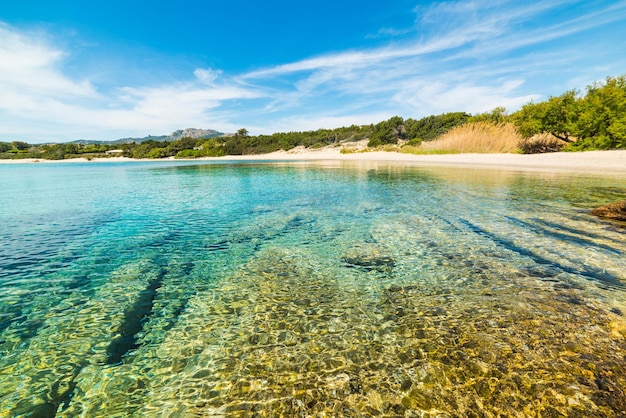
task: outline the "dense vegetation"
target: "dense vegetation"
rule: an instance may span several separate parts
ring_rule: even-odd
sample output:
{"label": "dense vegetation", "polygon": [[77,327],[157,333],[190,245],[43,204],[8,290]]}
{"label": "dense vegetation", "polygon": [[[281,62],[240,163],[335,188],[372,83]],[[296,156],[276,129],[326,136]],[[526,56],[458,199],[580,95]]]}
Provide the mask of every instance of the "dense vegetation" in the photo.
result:
{"label": "dense vegetation", "polygon": [[[74,143],[34,145],[19,141],[0,142],[0,159],[38,158],[56,160],[79,157],[91,158],[118,155],[135,158],[162,158],[166,157],[187,158],[215,156],[260,154],[299,147],[315,148],[368,139],[368,147],[376,147],[399,143],[412,147],[431,141],[459,126],[469,123],[513,124],[524,139],[520,145],[522,152],[540,152],[560,150],[626,149],[626,76],[608,77],[604,82],[589,85],[584,96],[573,90],[539,103],[528,103],[515,113],[507,114],[504,108],[498,107],[487,113],[472,115],[462,112],[455,112],[429,116],[418,120],[396,116],[377,124],[302,132],[287,132],[268,135],[251,136],[246,129],[240,129],[236,134],[206,139],[183,138],[172,142],[151,140],[140,143],[120,144],[99,144],[83,145]],[[545,135],[550,135],[554,140],[546,146]],[[544,139],[533,142],[533,138],[543,135]],[[111,153],[116,148],[119,152]]]}
{"label": "dense vegetation", "polygon": [[103,145],[99,144],[83,145],[73,143],[57,144],[31,145],[21,141],[14,141],[10,143],[0,142],[0,159],[14,159],[37,158],[56,160],[81,157],[89,158],[110,156],[106,152],[117,147],[116,145]]}
{"label": "dense vegetation", "polygon": [[573,90],[539,103],[529,103],[510,116],[522,135],[527,138],[540,133],[548,133],[566,143],[566,149],[575,150],[608,149],[626,149],[626,75],[614,78],[608,77],[604,83],[595,83],[587,87],[586,95],[581,96]]}
{"label": "dense vegetation", "polygon": [[448,113],[441,115],[428,117],[418,120],[406,119],[396,116],[375,125],[352,126],[333,129],[321,129],[316,131],[275,133],[270,135],[251,136],[246,129],[241,129],[233,135],[205,139],[183,138],[172,142],[148,140],[138,144],[134,143],[111,145],[51,144],[47,145],[30,145],[22,142],[0,143],[0,158],[39,158],[56,160],[79,157],[91,158],[112,156],[106,152],[116,149],[121,150],[123,156],[135,158],[163,158],[167,157],[192,158],[212,156],[263,154],[280,150],[289,150],[299,146],[310,148],[318,148],[330,145],[338,145],[347,141],[368,140],[368,145],[373,147],[386,144],[395,144],[402,140],[408,140],[415,145],[423,141],[430,141],[455,126],[465,123],[471,115],[464,113]]}

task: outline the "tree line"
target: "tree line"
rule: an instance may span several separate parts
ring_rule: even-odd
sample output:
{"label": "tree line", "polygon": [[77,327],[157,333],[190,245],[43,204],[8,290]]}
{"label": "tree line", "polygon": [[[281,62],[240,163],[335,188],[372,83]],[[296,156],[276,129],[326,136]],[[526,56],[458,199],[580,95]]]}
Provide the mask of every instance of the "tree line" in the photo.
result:
{"label": "tree line", "polygon": [[428,116],[417,120],[398,116],[375,124],[300,132],[285,132],[254,136],[250,135],[246,129],[241,129],[235,134],[207,139],[183,138],[172,142],[151,140],[140,143],[83,145],[74,143],[58,144],[32,145],[22,141],[0,142],[0,158],[38,158],[56,160],[79,157],[91,158],[111,156],[106,152],[115,149],[121,150],[123,156],[134,158],[189,158],[260,154],[283,150],[287,151],[296,147],[317,148],[349,141],[368,140],[368,147],[377,147],[392,144],[407,144],[415,146],[424,141],[431,141],[459,125],[476,122],[487,122],[495,124],[512,123],[524,138],[530,138],[538,134],[549,134],[561,141],[564,150],[626,149],[626,76],[607,77],[605,81],[595,83],[587,87],[585,94],[572,90],[538,103],[530,102],[514,113],[508,114],[503,107],[498,107],[489,112],[473,115],[463,112],[454,112]]}

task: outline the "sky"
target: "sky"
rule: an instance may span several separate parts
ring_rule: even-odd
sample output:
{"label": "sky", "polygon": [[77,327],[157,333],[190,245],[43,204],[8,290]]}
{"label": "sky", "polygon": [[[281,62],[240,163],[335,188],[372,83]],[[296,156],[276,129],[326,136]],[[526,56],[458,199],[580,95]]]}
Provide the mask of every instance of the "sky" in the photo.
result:
{"label": "sky", "polygon": [[102,140],[168,134],[177,129],[200,128],[232,133],[243,127],[253,135],[376,123],[396,115],[414,119],[456,110],[477,114],[502,105],[511,113],[530,101],[539,101],[575,88],[584,93],[586,85],[626,73],[626,1],[527,0],[411,1],[404,0],[230,1],[196,0],[109,0],[105,2],[0,0],[0,141],[59,142],[81,139]]}

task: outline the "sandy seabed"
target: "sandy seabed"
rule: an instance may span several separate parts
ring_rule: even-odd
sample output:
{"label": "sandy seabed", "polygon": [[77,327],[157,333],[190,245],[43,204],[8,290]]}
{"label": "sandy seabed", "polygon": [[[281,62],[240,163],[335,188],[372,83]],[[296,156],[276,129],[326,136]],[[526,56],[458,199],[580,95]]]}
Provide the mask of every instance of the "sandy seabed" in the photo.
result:
{"label": "sandy seabed", "polygon": [[[581,152],[564,152],[526,155],[520,154],[470,154],[417,155],[392,152],[360,152],[345,154],[340,153],[339,148],[325,148],[320,150],[300,149],[257,155],[214,157],[207,157],[194,160],[219,161],[361,161],[395,163],[435,166],[448,166],[535,171],[561,171],[587,173],[626,174],[626,150],[593,151]],[[47,163],[52,161],[37,159],[24,159],[22,160],[0,160],[0,164],[23,163]],[[97,158],[90,161],[95,162],[134,161],[150,161],[148,160],[138,160],[122,157]],[[80,158],[61,161],[65,162],[83,162],[88,160]]]}

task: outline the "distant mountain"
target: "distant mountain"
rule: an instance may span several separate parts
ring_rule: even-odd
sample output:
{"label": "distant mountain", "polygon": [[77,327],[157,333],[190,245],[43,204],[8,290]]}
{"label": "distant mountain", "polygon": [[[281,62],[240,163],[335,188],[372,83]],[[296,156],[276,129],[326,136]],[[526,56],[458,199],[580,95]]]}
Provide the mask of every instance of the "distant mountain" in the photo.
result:
{"label": "distant mountain", "polygon": [[207,139],[215,137],[224,135],[224,133],[219,132],[215,130],[209,129],[203,129],[187,128],[183,130],[178,130],[173,132],[169,135],[167,140],[176,140],[187,137],[199,139]]}
{"label": "distant mountain", "polygon": [[141,138],[123,138],[112,141],[84,140],[82,139],[69,142],[83,145],[98,144],[116,144],[139,143],[151,140],[156,141],[167,141],[169,142],[178,140],[185,137],[188,137],[200,139],[207,139],[225,135],[224,133],[210,129],[203,129],[189,128],[181,130],[176,130],[169,135],[155,136],[149,136]]}

